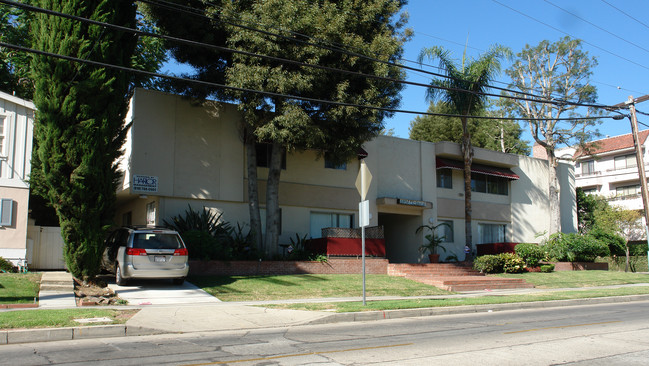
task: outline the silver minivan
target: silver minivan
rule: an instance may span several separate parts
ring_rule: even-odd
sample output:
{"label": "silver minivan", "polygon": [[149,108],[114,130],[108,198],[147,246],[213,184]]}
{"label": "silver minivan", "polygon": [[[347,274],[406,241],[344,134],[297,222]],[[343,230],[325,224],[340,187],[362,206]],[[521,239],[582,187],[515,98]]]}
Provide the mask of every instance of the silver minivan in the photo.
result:
{"label": "silver minivan", "polygon": [[174,283],[179,285],[183,283],[189,271],[188,258],[188,251],[180,236],[176,231],[163,228],[137,227],[125,227],[113,231],[107,239],[102,264],[105,269],[115,274],[115,280],[118,285],[125,285],[128,279],[136,278],[145,279],[172,279]]}

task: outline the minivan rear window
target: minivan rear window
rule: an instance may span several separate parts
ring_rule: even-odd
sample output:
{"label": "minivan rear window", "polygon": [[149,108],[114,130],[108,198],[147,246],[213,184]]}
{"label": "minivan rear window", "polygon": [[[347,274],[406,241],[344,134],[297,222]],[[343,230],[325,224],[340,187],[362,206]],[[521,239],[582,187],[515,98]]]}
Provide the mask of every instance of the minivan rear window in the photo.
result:
{"label": "minivan rear window", "polygon": [[135,233],[133,240],[133,248],[154,249],[178,249],[183,248],[182,242],[180,240],[177,234],[161,233]]}

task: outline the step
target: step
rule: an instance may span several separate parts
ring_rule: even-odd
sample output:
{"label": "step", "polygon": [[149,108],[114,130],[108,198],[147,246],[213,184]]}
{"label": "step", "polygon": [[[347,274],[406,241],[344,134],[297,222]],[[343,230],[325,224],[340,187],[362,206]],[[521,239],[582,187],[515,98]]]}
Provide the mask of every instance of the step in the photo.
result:
{"label": "step", "polygon": [[74,291],[74,287],[72,283],[67,284],[45,283],[41,283],[40,287],[40,291],[61,292],[72,292]]}
{"label": "step", "polygon": [[434,277],[415,277],[409,278],[415,281],[435,286],[445,290],[457,292],[460,291],[476,291],[483,290],[504,289],[533,288],[534,286],[521,279],[506,279],[481,276],[474,276]]}

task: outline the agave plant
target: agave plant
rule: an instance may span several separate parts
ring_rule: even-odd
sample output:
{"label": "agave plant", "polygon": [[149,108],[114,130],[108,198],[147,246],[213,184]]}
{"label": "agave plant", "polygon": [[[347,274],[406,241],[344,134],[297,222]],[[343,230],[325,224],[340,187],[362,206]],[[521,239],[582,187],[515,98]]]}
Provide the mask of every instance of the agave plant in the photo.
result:
{"label": "agave plant", "polygon": [[171,221],[164,220],[165,227],[166,226],[173,229],[182,234],[192,230],[197,231],[206,232],[215,237],[228,236],[232,230],[230,224],[222,220],[221,219],[222,214],[218,214],[206,208],[201,212],[193,210],[189,204],[188,208],[185,212],[184,216],[179,215],[171,218]]}

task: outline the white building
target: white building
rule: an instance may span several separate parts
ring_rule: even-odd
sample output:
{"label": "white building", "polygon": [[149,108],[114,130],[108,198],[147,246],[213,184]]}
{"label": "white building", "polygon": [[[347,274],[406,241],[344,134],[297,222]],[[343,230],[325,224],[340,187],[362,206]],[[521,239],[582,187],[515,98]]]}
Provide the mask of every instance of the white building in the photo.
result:
{"label": "white building", "polygon": [[28,255],[27,250],[27,237],[29,190],[28,178],[30,173],[35,105],[33,103],[2,92],[0,92],[0,256],[11,261],[15,264],[23,265]]}
{"label": "white building", "polygon": [[[198,106],[178,96],[138,89],[132,99],[128,120],[132,122],[121,167],[125,177],[118,191],[117,224],[162,224],[163,220],[183,213],[189,204],[196,209],[208,208],[223,213],[223,219],[233,223],[248,221],[245,149],[237,127],[241,117],[233,105],[211,102]],[[423,233],[414,234],[419,226],[433,222],[446,221],[454,228],[447,233],[446,255],[456,254],[460,260],[464,257],[464,194],[459,145],[447,142],[432,143],[381,136],[363,146],[369,155],[365,160],[373,177],[367,198],[370,202],[370,225],[384,227],[386,256],[392,262],[426,262],[418,248],[424,241]],[[471,229],[475,244],[502,242],[535,242],[539,240],[536,235],[548,231],[550,226],[550,211],[548,201],[548,167],[544,160],[475,148],[474,162],[473,224]],[[286,243],[297,234],[318,238],[323,227],[357,227],[359,195],[354,184],[359,171],[359,160],[349,161],[344,167],[331,167],[312,150],[287,154],[280,185],[281,229],[280,243]],[[576,206],[574,192],[574,167],[570,164],[560,164],[562,229],[567,232],[576,232]],[[265,202],[265,183],[267,168],[259,166],[260,203]],[[281,248],[271,248],[278,254]]]}

